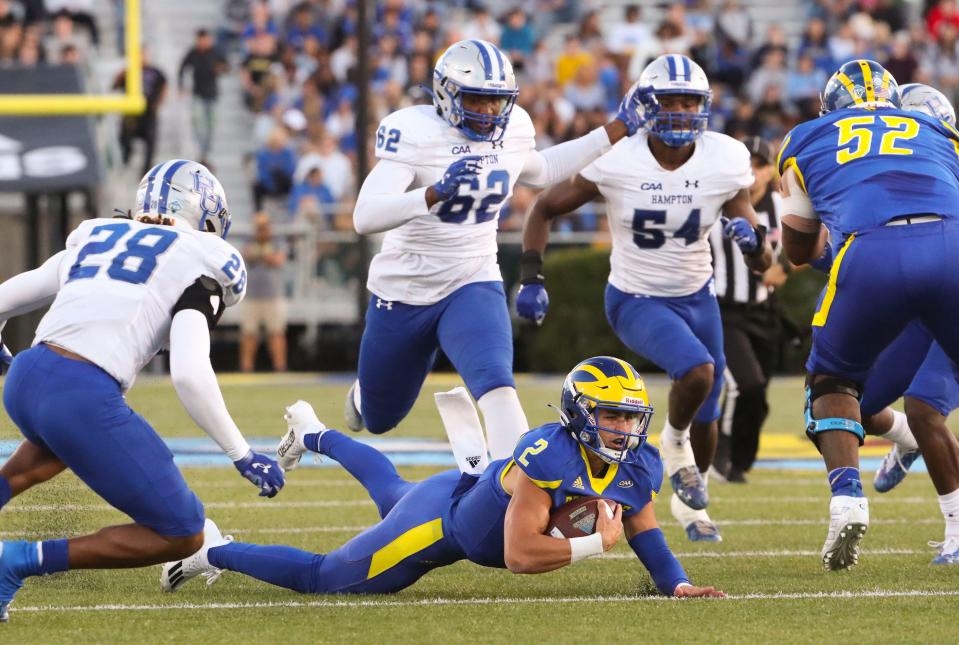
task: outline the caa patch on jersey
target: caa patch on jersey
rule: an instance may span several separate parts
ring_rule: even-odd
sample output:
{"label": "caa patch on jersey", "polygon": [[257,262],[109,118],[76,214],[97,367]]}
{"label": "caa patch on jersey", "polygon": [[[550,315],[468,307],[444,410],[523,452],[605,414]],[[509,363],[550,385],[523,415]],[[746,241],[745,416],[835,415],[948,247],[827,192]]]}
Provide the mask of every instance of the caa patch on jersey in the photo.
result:
{"label": "caa patch on jersey", "polygon": [[[551,511],[546,534],[556,538],[564,539],[588,536],[595,533],[599,508],[599,501],[605,498],[588,496],[574,499]],[[610,500],[605,500],[608,508],[613,509],[616,503]]]}

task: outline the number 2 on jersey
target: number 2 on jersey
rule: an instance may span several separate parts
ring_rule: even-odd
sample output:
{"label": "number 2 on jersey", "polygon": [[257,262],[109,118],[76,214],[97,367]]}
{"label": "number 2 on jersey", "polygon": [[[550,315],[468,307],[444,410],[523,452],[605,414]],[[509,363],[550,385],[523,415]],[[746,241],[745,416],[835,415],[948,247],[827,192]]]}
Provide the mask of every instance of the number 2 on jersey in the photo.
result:
{"label": "number 2 on jersey", "polygon": [[[490,220],[497,216],[497,211],[490,212],[491,208],[498,205],[505,200],[509,190],[509,173],[505,170],[497,169],[490,172],[486,180],[486,188],[497,192],[489,193],[481,199],[475,215],[475,223],[482,223]],[[471,182],[469,192],[465,194],[458,194],[443,203],[437,214],[442,221],[448,223],[462,223],[467,219],[473,207],[477,197],[472,193],[479,191],[479,180],[475,179]]]}
{"label": "number 2 on jersey", "polygon": [[[840,165],[865,156],[872,151],[874,132],[868,128],[876,123],[876,116],[865,115],[839,119],[833,125],[838,128],[838,146],[847,146],[836,151],[836,162]],[[914,150],[897,146],[897,140],[909,140],[918,136],[920,124],[915,119],[899,116],[887,115],[878,117],[886,129],[881,136],[878,155],[912,155]]]}
{"label": "number 2 on jersey", "polygon": [[527,457],[529,456],[538,454],[544,451],[548,446],[548,442],[540,437],[533,445],[526,448],[517,460],[524,466],[530,466]]}
{"label": "number 2 on jersey", "polygon": [[[140,230],[128,238],[123,250],[115,255],[107,270],[107,275],[112,279],[133,284],[144,284],[151,276],[156,268],[158,256],[167,251],[178,236],[173,230],[152,227]],[[122,238],[129,233],[131,226],[127,223],[120,222],[98,226],[91,231],[90,238],[98,237],[102,239],[88,241],[81,249],[74,264],[70,268],[67,282],[79,279],[87,279],[95,277],[101,270],[103,263],[84,265],[84,261],[90,256],[107,254],[113,251]]]}

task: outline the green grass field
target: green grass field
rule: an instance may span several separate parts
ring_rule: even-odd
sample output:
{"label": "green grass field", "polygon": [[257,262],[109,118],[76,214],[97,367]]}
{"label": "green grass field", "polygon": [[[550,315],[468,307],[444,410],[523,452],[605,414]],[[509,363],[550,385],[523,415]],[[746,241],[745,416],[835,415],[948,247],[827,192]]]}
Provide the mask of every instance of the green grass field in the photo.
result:
{"label": "green grass field", "polygon": [[[657,504],[667,538],[695,582],[715,585],[731,594],[726,600],[670,600],[653,595],[646,571],[623,542],[609,555],[545,575],[521,576],[464,563],[435,571],[408,590],[391,597],[303,596],[228,572],[211,588],[197,578],[173,596],[159,592],[158,568],[118,571],[79,571],[28,580],[16,601],[9,625],[0,625],[0,643],[170,642],[235,643],[248,639],[260,642],[448,642],[581,643],[606,638],[630,642],[952,642],[955,637],[953,617],[959,598],[959,568],[932,568],[926,541],[942,539],[942,522],[933,490],[925,474],[916,474],[888,496],[871,495],[872,521],[860,567],[831,575],[819,570],[818,552],[825,534],[829,495],[822,472],[756,470],[747,486],[712,485],[710,512],[724,533],[722,545],[691,545],[669,514],[666,494]],[[338,468],[302,469],[290,474],[285,490],[275,500],[263,500],[230,468],[186,469],[186,476],[222,529],[245,541],[286,544],[322,552],[338,545],[378,518],[363,489]],[[0,514],[0,534],[4,539],[52,537],[85,532],[125,520],[67,473],[11,502]],[[225,397],[243,432],[251,437],[279,436],[283,430],[282,406],[305,397],[331,425],[339,423],[346,385],[304,376],[263,380],[224,376]],[[181,409],[167,381],[144,379],[130,394],[129,401],[165,436],[202,436]],[[772,415],[767,427],[771,447],[798,445],[801,383],[796,379],[778,379],[772,386]],[[443,437],[431,394],[454,383],[443,376],[428,385],[409,419],[396,431],[398,436]],[[532,425],[553,419],[544,405],[558,395],[559,378],[521,379],[520,390]],[[653,404],[665,408],[665,380],[651,381]],[[19,436],[7,417],[0,414],[0,440]],[[403,475],[418,480],[436,469],[402,468]]]}

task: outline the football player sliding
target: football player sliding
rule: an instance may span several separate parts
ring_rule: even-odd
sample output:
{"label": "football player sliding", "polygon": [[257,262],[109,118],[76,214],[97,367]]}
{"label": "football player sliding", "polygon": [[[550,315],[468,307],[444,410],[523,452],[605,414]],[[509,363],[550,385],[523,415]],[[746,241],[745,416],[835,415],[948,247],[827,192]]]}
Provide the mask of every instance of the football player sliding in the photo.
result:
{"label": "football player sliding", "polygon": [[[940,442],[926,458],[930,475],[939,494],[939,503],[946,522],[946,534],[943,542],[929,542],[940,551],[932,560],[933,564],[959,564],[959,528],[948,519],[959,510],[959,474],[951,465],[959,463],[959,441],[944,427],[949,413],[959,406],[959,386],[955,366],[921,323],[913,321],[878,357],[864,383],[860,405],[864,431],[868,435],[880,436],[894,443],[874,475],[874,488],[881,493],[888,492],[901,483],[920,454],[913,432],[928,438],[927,443],[937,438]],[[914,83],[900,86],[902,110],[921,112],[954,127],[956,123],[955,110],[943,94],[930,86]],[[833,263],[833,247],[829,243],[823,256],[811,264],[816,268],[828,272]],[[904,413],[887,406],[904,397]]]}
{"label": "football player sliding", "polygon": [[[900,89],[891,74],[875,61],[860,59],[843,64],[829,80],[822,94],[822,117],[798,126],[785,138],[778,160],[784,199],[783,248],[797,265],[821,259],[828,236],[836,249],[824,295],[812,322],[816,329],[807,366],[807,433],[822,453],[832,493],[828,534],[820,554],[823,566],[830,570],[846,569],[858,563],[861,539],[869,527],[868,500],[863,496],[857,451],[864,437],[860,405],[864,384],[884,349],[919,321],[954,364],[959,357],[959,275],[952,269],[959,250],[959,134],[953,125],[918,111],[901,110]],[[911,427],[920,451],[924,454],[946,519],[946,537],[937,560],[953,561],[959,542],[959,446],[944,424],[931,421]]]}
{"label": "football player sliding", "polygon": [[[649,572],[658,590],[664,595],[721,597],[725,594],[709,586],[694,586],[669,548],[655,518],[652,501],[662,482],[662,465],[657,450],[645,441],[652,413],[643,381],[631,365],[613,357],[594,357],[581,362],[567,376],[562,388],[560,422],[546,424],[523,434],[511,458],[495,460],[478,476],[450,469],[416,484],[402,479],[388,459],[373,448],[323,426],[308,403],[299,401],[287,409],[288,432],[278,446],[279,463],[291,470],[306,451],[332,457],[366,488],[383,520],[326,555],[288,547],[239,543],[221,535],[214,522],[207,520],[205,546],[192,557],[163,566],[161,588],[172,592],[196,575],[218,576],[220,570],[236,571],[272,584],[305,593],[393,593],[412,585],[430,570],[462,560],[519,573],[543,573],[601,554],[616,545],[624,529],[629,544]],[[552,511],[573,497],[602,496],[611,506],[599,501],[595,533],[566,540],[545,534]]]}
{"label": "football player sliding", "polygon": [[612,239],[611,270],[605,296],[607,319],[623,344],[666,370],[673,382],[660,444],[666,471],[674,491],[670,508],[692,541],[720,541],[719,531],[704,509],[708,503],[705,475],[715,451],[725,359],[720,314],[713,287],[712,257],[707,238],[710,230],[725,214],[724,233],[742,249],[747,266],[759,272],[768,268],[772,255],[750,201],[749,189],[754,180],[748,149],[740,142],[720,133],[706,131],[712,94],[704,71],[687,56],[663,55],[648,64],[636,85],[645,121],[642,131],[621,141],[571,179],[542,192],[528,215],[524,230],[521,289],[516,300],[519,315],[541,322],[548,306],[542,266],[551,220],[601,196],[605,198]]}
{"label": "football player sliding", "polygon": [[133,523],[109,527],[83,537],[37,541],[5,541],[0,544],[0,620],[7,621],[9,605],[26,577],[76,569],[141,567],[191,555],[203,544],[204,508],[174,463],[172,453],[146,420],[127,406],[124,397],[140,369],[162,349],[169,348],[171,378],[178,397],[194,421],[216,441],[239,471],[266,496],[273,497],[284,485],[284,475],[274,460],[253,452],[227,411],[209,358],[210,332],[226,308],[239,302],[245,294],[246,274],[240,254],[224,240],[231,224],[226,197],[218,180],[202,164],[180,159],[157,164],[141,181],[132,218],[88,219],[69,235],[65,248],[38,268],[0,283],[0,325],[9,318],[53,302],[37,329],[32,348],[15,356],[3,387],[4,407],[25,438],[0,469],[0,507],[30,487],[48,480],[68,468],[106,502],[132,519]]}
{"label": "football player sliding", "polygon": [[507,457],[528,425],[515,389],[511,322],[497,258],[496,233],[499,213],[517,182],[539,188],[569,177],[640,126],[635,95],[626,95],[614,120],[578,139],[537,152],[533,124],[527,112],[515,104],[519,92],[509,58],[495,46],[482,40],[464,40],[450,46],[435,65],[432,104],[408,107],[387,116],[378,127],[375,152],[379,160],[362,184],[354,211],[354,226],[362,234],[386,232],[382,246],[369,267],[368,290],[372,293],[360,346],[358,376],[344,403],[348,427],[380,434],[391,430],[409,413],[440,347],[449,358],[483,413],[492,458]]}

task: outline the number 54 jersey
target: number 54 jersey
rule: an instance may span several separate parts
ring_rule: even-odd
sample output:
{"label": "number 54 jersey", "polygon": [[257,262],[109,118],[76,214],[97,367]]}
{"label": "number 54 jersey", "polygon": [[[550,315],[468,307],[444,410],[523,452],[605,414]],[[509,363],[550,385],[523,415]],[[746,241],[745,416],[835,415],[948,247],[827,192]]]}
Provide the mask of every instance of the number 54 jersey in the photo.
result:
{"label": "number 54 jersey", "polygon": [[597,185],[607,204],[607,216],[612,237],[610,284],[625,293],[663,297],[682,297],[700,291],[712,275],[712,258],[707,234],[719,217],[723,205],[741,190],[750,187],[754,181],[748,149],[740,142],[723,134],[708,131],[696,140],[692,155],[681,167],[671,171],[664,169],[652,154],[645,130],[621,140],[606,153],[580,172],[581,176]]}
{"label": "number 54 jersey", "polygon": [[209,320],[212,325],[224,308],[238,303],[245,295],[246,273],[241,256],[230,244],[213,234],[180,226],[152,225],[130,220],[105,218],[84,221],[70,234],[59,270],[60,288],[49,310],[37,328],[34,343],[49,342],[78,354],[97,365],[118,381],[124,391],[133,385],[137,372],[160,350],[168,347],[172,318],[182,298],[201,298],[210,304]]}
{"label": "number 54 jersey", "polygon": [[416,172],[412,184],[398,188],[404,190],[426,187],[438,181],[452,162],[467,156],[481,156],[481,168],[477,180],[449,200],[435,204],[427,215],[417,217],[386,233],[381,250],[371,262],[368,285],[370,291],[381,298],[416,305],[433,304],[469,282],[502,280],[496,258],[497,249],[496,234],[500,209],[508,199],[535,146],[535,131],[529,115],[519,105],[513,108],[504,136],[499,142],[471,141],[437,115],[434,107],[420,105],[397,110],[382,120],[376,136],[376,157],[405,164]]}
{"label": "number 54 jersey", "polygon": [[837,239],[878,227],[898,216],[914,214],[936,214],[946,218],[959,217],[959,131],[922,113],[891,108],[880,108],[872,110],[847,108],[838,110],[797,126],[785,138],[778,157],[780,174],[792,168],[811,201],[817,215]]}

